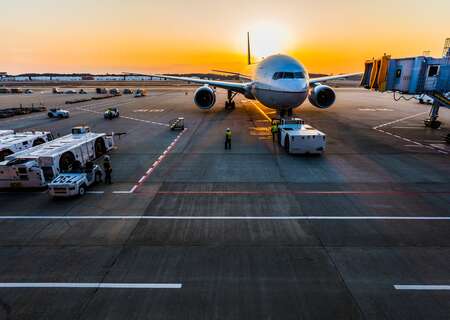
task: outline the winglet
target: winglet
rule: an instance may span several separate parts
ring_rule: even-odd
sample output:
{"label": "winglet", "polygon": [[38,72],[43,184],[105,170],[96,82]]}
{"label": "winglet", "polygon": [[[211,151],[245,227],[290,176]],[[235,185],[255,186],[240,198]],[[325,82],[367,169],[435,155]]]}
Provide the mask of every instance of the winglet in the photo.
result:
{"label": "winglet", "polygon": [[250,36],[248,31],[247,33],[247,53],[248,65],[251,65],[251,55],[250,40]]}

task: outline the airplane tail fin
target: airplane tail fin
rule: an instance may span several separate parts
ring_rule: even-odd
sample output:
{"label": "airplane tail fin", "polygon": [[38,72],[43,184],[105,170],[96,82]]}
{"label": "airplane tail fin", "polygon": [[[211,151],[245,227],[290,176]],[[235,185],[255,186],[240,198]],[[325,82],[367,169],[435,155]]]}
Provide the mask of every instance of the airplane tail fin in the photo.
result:
{"label": "airplane tail fin", "polygon": [[250,35],[248,31],[247,33],[247,59],[248,65],[249,65],[253,64],[251,62],[251,56],[250,39]]}

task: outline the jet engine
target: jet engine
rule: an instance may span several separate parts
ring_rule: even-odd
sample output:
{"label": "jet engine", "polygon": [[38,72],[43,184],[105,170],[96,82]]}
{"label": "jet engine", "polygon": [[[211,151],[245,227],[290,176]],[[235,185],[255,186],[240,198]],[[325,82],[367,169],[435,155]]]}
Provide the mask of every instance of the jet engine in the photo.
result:
{"label": "jet engine", "polygon": [[334,91],[331,87],[324,85],[318,84],[320,85],[315,86],[311,89],[309,93],[308,98],[311,104],[314,106],[322,109],[329,108],[335,101],[336,96]]}
{"label": "jet engine", "polygon": [[195,91],[194,96],[194,102],[200,109],[207,110],[211,109],[214,105],[216,101],[216,95],[214,90],[208,86],[202,86]]}

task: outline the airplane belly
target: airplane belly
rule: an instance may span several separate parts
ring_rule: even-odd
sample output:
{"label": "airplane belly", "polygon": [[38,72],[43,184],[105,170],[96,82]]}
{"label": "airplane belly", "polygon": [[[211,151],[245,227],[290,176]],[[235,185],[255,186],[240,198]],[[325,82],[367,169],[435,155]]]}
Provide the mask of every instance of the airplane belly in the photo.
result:
{"label": "airplane belly", "polygon": [[299,106],[306,100],[307,96],[307,92],[286,92],[255,88],[254,93],[255,98],[262,104],[267,107],[274,109],[286,109],[295,108]]}

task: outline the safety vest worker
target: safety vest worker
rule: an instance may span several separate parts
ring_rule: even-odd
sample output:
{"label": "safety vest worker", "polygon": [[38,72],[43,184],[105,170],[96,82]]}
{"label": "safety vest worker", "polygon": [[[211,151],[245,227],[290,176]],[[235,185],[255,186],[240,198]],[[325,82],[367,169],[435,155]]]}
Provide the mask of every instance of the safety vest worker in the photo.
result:
{"label": "safety vest worker", "polygon": [[231,149],[231,141],[232,133],[230,128],[227,128],[225,134],[225,149]]}
{"label": "safety vest worker", "polygon": [[112,167],[111,163],[110,158],[107,154],[104,159],[104,163],[103,163],[105,175],[105,184],[110,184],[112,183],[111,178],[112,171]]}
{"label": "safety vest worker", "polygon": [[276,124],[272,124],[271,130],[273,141],[274,142],[275,142],[275,138],[278,132],[278,126]]}

